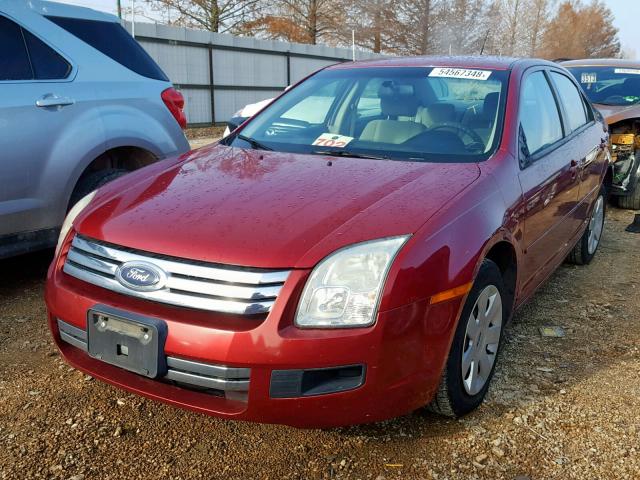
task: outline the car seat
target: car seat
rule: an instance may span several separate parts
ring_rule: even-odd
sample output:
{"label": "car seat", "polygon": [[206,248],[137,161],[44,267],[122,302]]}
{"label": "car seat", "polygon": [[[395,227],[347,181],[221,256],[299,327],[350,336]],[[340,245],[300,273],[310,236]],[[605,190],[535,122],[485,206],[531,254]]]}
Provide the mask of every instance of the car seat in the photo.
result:
{"label": "car seat", "polygon": [[370,121],[365,127],[359,139],[363,141],[379,142],[383,143],[400,144],[426,130],[425,126],[414,121],[419,103],[412,86],[408,85],[397,85],[386,81],[379,90],[381,113],[384,118]]}

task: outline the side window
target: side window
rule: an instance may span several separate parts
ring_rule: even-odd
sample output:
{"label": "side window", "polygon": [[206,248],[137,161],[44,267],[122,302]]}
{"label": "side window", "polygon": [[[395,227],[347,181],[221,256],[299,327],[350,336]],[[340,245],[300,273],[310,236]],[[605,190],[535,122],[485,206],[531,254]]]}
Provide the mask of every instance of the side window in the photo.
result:
{"label": "side window", "polygon": [[563,137],[561,122],[556,102],[546,77],[542,71],[538,71],[525,78],[521,94],[519,114],[520,124],[520,150],[525,158],[536,153],[559,140]]}
{"label": "side window", "polygon": [[5,80],[28,80],[34,78],[22,33],[21,27],[5,17],[0,16],[0,81]]}
{"label": "side window", "polygon": [[63,79],[67,77],[71,70],[71,66],[55,51],[29,32],[23,29],[24,38],[28,49],[35,78],[41,80]]}
{"label": "side window", "polygon": [[581,94],[571,80],[562,74],[555,72],[551,72],[551,76],[555,84],[562,104],[566,113],[569,126],[572,132],[576,130],[588,122],[587,111]]}
{"label": "side window", "polygon": [[163,81],[169,81],[165,74],[150,56],[138,43],[119,23],[62,17],[46,16],[49,20],[84,42],[125,67],[138,74],[146,77]]}

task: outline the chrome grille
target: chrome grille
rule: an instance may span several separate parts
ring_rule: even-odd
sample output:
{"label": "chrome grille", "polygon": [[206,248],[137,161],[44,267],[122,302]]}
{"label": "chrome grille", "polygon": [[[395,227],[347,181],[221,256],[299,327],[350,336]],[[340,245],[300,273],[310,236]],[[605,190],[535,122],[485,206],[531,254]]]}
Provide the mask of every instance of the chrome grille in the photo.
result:
{"label": "chrome grille", "polygon": [[[250,373],[250,368],[230,367],[199,362],[168,356],[166,358],[168,370],[163,380],[168,380],[191,387],[224,392],[226,397],[231,392],[245,392],[249,391]],[[86,352],[88,351],[87,342],[87,334],[85,330],[76,327],[59,319],[57,323],[61,339],[67,343]]]}
{"label": "chrome grille", "polygon": [[[89,283],[123,294],[167,304],[203,310],[245,315],[268,313],[273,305],[290,271],[263,270],[183,261],[158,255],[110,246],[77,235],[73,240],[63,270],[67,274]],[[132,289],[117,281],[116,274],[119,267],[126,262],[146,262],[163,270],[167,277],[161,289],[150,291],[141,291]]]}

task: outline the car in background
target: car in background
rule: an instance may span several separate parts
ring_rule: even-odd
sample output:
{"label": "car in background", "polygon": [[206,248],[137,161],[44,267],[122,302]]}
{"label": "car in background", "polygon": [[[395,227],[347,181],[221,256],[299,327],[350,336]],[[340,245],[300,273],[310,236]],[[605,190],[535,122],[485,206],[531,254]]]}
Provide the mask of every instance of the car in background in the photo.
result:
{"label": "car in background", "polygon": [[640,62],[620,59],[587,59],[561,62],[572,73],[594,105],[606,120],[610,133],[610,150],[614,165],[613,184],[611,194],[617,198],[617,203],[621,208],[639,210],[640,206]]}
{"label": "car in background", "polygon": [[611,177],[604,126],[571,74],[556,64],[542,60],[489,57],[420,57],[386,59],[332,66],[318,72],[278,98],[220,142],[116,180],[87,198],[67,218],[55,258],[49,270],[46,291],[49,325],[57,347],[69,363],[92,376],[129,391],[195,411],[225,418],[310,427],[323,427],[372,422],[408,413],[426,405],[443,415],[462,416],[480,405],[487,392],[501,347],[505,325],[564,260],[587,265],[597,252],[604,226],[607,188]]}
{"label": "car in background", "polygon": [[164,158],[182,154],[190,149],[182,130],[186,124],[183,98],[159,67],[121,25],[116,17],[85,8],[35,0],[26,1],[0,0],[0,153],[0,258],[54,246],[62,223],[69,209],[85,195],[119,176]]}
{"label": "car in background", "polygon": [[227,122],[227,124],[223,134],[223,138],[227,136],[248,119],[257,113],[274,100],[274,98],[269,98],[258,102],[246,105],[232,116]]}

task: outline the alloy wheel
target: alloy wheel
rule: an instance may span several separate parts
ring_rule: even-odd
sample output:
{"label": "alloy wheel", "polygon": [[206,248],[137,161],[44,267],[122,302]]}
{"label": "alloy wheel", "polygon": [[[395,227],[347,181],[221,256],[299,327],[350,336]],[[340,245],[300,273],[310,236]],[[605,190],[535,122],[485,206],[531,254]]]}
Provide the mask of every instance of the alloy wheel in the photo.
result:
{"label": "alloy wheel", "polygon": [[475,303],[467,322],[462,355],[461,372],[465,391],[470,395],[476,395],[483,389],[491,373],[498,351],[500,340],[503,314],[502,309],[502,300],[499,290],[493,285],[489,285],[483,289]]}
{"label": "alloy wheel", "polygon": [[587,247],[589,255],[593,255],[599,245],[603,230],[604,222],[604,198],[601,194],[597,200],[590,220]]}

